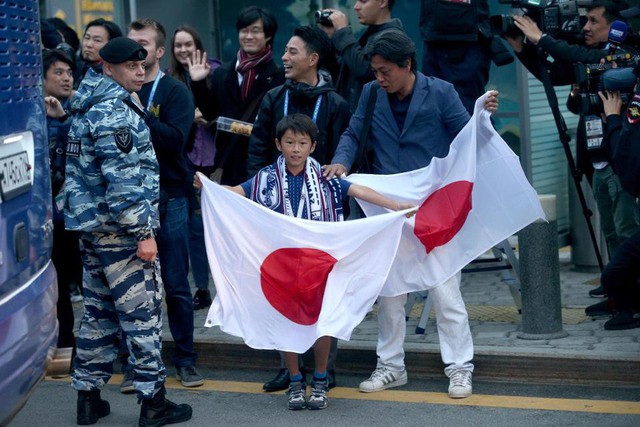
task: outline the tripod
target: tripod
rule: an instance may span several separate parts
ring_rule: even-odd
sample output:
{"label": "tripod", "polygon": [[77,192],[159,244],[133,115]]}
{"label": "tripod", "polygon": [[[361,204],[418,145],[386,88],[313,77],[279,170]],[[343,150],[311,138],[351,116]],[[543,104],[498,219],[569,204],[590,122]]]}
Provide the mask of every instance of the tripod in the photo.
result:
{"label": "tripod", "polygon": [[557,97],[551,82],[544,59],[540,61],[540,74],[539,79],[543,84],[549,105],[550,106],[564,152],[566,157],[579,199],[583,214],[585,218],[597,260],[600,271],[603,271],[603,263],[591,220],[593,213],[587,206],[583,190],[581,184],[583,174],[577,167],[570,148],[569,143],[571,139],[565,121],[559,110]]}

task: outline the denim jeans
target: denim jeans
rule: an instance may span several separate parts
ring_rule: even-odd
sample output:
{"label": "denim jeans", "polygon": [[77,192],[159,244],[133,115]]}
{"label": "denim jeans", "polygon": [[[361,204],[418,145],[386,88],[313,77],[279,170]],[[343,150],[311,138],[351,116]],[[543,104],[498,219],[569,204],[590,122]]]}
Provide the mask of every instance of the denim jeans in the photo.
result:
{"label": "denim jeans", "polygon": [[636,217],[636,207],[635,198],[629,193],[623,189],[618,177],[615,175],[611,166],[607,164],[606,168],[594,170],[592,187],[600,216],[600,225],[605,237],[610,257],[613,258],[617,250],[624,241],[640,230]]}
{"label": "denim jeans", "polygon": [[188,223],[189,233],[189,255],[192,275],[197,289],[205,290],[209,289],[209,268],[204,237],[204,230],[201,206],[199,198],[193,193],[189,198],[189,219]]}
{"label": "denim jeans", "polygon": [[188,219],[189,207],[187,197],[179,197],[166,200],[161,200],[159,209],[161,227],[156,238],[161,268],[161,274],[165,289],[168,319],[170,330],[176,346],[173,361],[176,367],[191,366],[195,364],[196,356],[193,345],[194,325],[194,313],[192,296],[188,280],[189,265],[188,244]]}

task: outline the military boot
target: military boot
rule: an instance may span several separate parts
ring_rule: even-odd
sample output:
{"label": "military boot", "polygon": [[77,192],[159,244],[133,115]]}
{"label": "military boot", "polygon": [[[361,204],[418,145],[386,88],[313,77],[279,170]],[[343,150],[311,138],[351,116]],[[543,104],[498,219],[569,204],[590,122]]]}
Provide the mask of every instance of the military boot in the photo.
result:
{"label": "military boot", "polygon": [[108,402],[100,398],[100,390],[96,389],[97,390],[85,391],[78,391],[77,410],[77,425],[89,425],[97,423],[98,419],[107,416],[110,412],[110,406]]}
{"label": "military boot", "polygon": [[164,386],[150,399],[146,399],[142,400],[139,423],[139,427],[156,427],[183,422],[192,418],[192,408],[186,404],[176,404],[166,399],[166,391]]}

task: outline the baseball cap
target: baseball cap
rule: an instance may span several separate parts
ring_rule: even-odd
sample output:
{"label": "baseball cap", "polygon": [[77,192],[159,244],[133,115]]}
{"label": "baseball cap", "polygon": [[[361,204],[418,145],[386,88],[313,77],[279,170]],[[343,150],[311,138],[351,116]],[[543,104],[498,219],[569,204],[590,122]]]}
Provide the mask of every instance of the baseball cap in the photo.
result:
{"label": "baseball cap", "polygon": [[145,48],[133,40],[127,37],[117,37],[110,40],[99,52],[100,57],[106,62],[113,64],[119,64],[128,61],[138,61],[145,60],[147,56],[147,52]]}

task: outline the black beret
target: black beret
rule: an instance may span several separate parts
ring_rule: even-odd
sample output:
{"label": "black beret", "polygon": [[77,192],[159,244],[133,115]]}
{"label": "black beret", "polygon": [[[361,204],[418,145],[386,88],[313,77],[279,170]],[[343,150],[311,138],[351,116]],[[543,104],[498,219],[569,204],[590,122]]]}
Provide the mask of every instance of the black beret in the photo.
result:
{"label": "black beret", "polygon": [[106,62],[113,64],[119,64],[128,61],[138,61],[145,60],[147,56],[147,52],[145,48],[133,40],[127,37],[117,37],[110,40],[99,52],[100,57]]}

